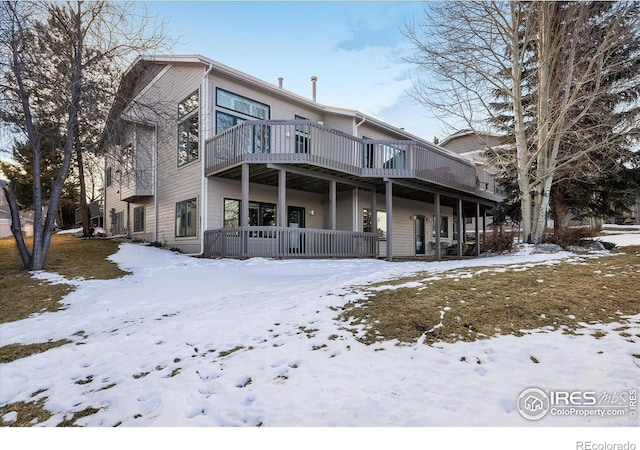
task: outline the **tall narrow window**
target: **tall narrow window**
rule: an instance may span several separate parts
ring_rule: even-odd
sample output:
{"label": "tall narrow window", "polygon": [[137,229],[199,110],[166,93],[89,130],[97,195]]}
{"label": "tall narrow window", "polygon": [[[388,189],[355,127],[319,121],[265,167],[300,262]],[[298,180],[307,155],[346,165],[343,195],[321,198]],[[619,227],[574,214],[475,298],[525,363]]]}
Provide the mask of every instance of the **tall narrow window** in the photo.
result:
{"label": "tall narrow window", "polygon": [[125,233],[124,222],[124,212],[120,211],[122,212],[113,213],[112,220],[112,234],[117,235],[123,234]]}
{"label": "tall narrow window", "polygon": [[133,213],[134,211],[134,232],[144,232],[145,228],[145,206],[134,207]]}
{"label": "tall narrow window", "polygon": [[196,236],[197,216],[197,200],[194,198],[186,201],[176,203],[176,218],[175,233],[176,237],[183,237]]}
{"label": "tall narrow window", "polygon": [[240,201],[232,199],[224,199],[224,227],[236,227],[240,226]]}
{"label": "tall narrow window", "polygon": [[363,232],[377,232],[378,236],[382,238],[386,238],[386,212],[382,211],[376,210],[376,224],[373,224],[373,219],[372,214],[370,208],[363,208]]}
{"label": "tall narrow window", "polygon": [[[449,236],[449,217],[447,216],[441,216],[440,221],[440,237],[443,238],[448,238]],[[432,236],[435,237],[435,225],[432,231]],[[435,224],[436,217],[434,215],[433,219]]]}
{"label": "tall narrow window", "polygon": [[197,90],[178,104],[178,167],[198,159],[199,153],[199,93]]}
{"label": "tall narrow window", "polygon": [[367,208],[363,208],[363,232],[372,232],[372,218],[371,209]]}
{"label": "tall narrow window", "polygon": [[363,137],[363,168],[375,168],[375,144],[372,142],[366,142],[372,140],[364,135]]}
{"label": "tall narrow window", "polygon": [[106,181],[106,186],[109,187],[112,185],[112,168],[110,167],[109,166],[106,170],[106,175],[105,173]]}
{"label": "tall narrow window", "polygon": [[[307,124],[299,124],[295,126],[295,153],[309,153],[310,149],[310,126]],[[301,116],[295,115],[295,120],[309,120],[306,118]]]}

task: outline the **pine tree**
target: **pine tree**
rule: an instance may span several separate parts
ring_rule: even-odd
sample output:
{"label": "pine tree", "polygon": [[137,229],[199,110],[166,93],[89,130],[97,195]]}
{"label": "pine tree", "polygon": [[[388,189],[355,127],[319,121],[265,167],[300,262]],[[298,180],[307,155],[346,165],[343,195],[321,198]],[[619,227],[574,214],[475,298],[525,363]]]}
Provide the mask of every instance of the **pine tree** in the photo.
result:
{"label": "pine tree", "polygon": [[[552,63],[556,80],[566,80],[573,75],[577,81],[572,84],[551,82],[549,98],[550,122],[557,123],[561,114],[565,116],[563,122],[572,124],[561,131],[561,139],[557,139],[557,159],[560,163],[554,170],[553,183],[549,192],[556,234],[564,232],[571,217],[582,218],[591,216],[604,217],[619,213],[633,204],[634,194],[638,192],[640,181],[635,178],[633,168],[639,166],[638,154],[631,151],[640,136],[640,75],[640,41],[637,27],[640,4],[620,10],[616,3],[594,2],[576,4],[571,2],[555,2],[550,12],[553,34],[560,34],[572,29],[580,22],[589,32],[572,32],[567,38],[574,40],[570,63],[558,58]],[[532,52],[524,79],[531,80],[525,106],[527,122],[526,129],[528,140],[533,142],[540,131],[538,108],[540,101],[538,90],[540,84],[537,78],[538,54]],[[607,45],[606,59],[599,77],[582,79],[578,76],[596,59],[603,56],[598,53],[607,39],[611,39],[610,28],[616,26],[618,45]],[[510,113],[510,105],[498,91],[497,100],[492,105],[494,111],[493,124],[504,130],[509,130],[513,119]],[[511,161],[513,166],[504,169],[507,180],[516,176],[513,158],[505,158],[501,155],[489,154],[490,158]],[[563,110],[561,100],[566,91],[577,100],[568,103],[569,107]],[[532,174],[539,173],[536,160],[532,166]],[[554,140],[556,131],[552,127],[548,140]]]}

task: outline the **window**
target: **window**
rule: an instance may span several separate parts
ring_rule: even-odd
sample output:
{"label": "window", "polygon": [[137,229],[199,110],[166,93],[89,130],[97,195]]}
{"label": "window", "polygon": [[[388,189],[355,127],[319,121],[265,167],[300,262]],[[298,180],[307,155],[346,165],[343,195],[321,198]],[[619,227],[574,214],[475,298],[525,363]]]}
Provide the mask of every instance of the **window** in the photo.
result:
{"label": "window", "polygon": [[365,142],[372,140],[364,135],[363,138],[363,153],[363,168],[374,168],[375,143],[371,142]]}
{"label": "window", "polygon": [[129,143],[121,148],[121,153],[122,161],[123,163],[127,163],[132,159],[133,155],[133,144]]}
{"label": "window", "polygon": [[124,224],[124,212],[117,212],[116,214],[114,210],[112,218],[112,234],[117,235],[123,234],[125,233]]}
{"label": "window", "polygon": [[236,227],[240,226],[240,201],[231,199],[224,199],[224,227]]}
{"label": "window", "polygon": [[199,93],[197,90],[178,104],[178,167],[198,159],[199,153],[199,116],[198,112],[199,104]]}
{"label": "window", "polygon": [[[449,217],[447,216],[441,216],[440,221],[440,238],[448,238],[449,236]],[[435,225],[434,228],[432,232],[432,236],[435,237]],[[436,219],[434,215],[433,221],[434,219],[434,224]]]}
{"label": "window", "polygon": [[363,232],[372,232],[372,220],[371,209],[367,208],[363,208]]}
{"label": "window", "polygon": [[196,236],[197,214],[197,202],[196,198],[185,201],[176,203],[176,218],[175,233],[176,237],[183,237]]}
{"label": "window", "polygon": [[134,207],[133,213],[134,211],[134,232],[144,232],[145,228],[145,206]]}
{"label": "window", "polygon": [[[248,226],[276,226],[276,205],[274,204],[258,202],[249,202],[249,209]],[[240,226],[240,215],[241,201],[233,199],[224,199],[224,227],[235,227]]]}
{"label": "window", "polygon": [[249,202],[249,226],[276,226],[276,206],[273,204],[254,202]]}
{"label": "window", "polygon": [[396,147],[376,141],[363,135],[363,151],[362,164],[364,168],[404,169],[406,168],[406,151]]}
{"label": "window", "polygon": [[[386,240],[386,212],[378,210],[376,213],[377,219],[376,229],[379,237]],[[363,232],[373,232],[372,221],[371,208],[363,208]]]}
{"label": "window", "polygon": [[[295,126],[295,153],[309,153],[310,149],[310,126],[307,124],[299,124]],[[295,120],[310,120],[302,116],[294,115]]]}
{"label": "window", "polygon": [[456,241],[458,240],[459,233],[458,232],[458,221],[456,220],[454,220],[452,224],[453,228],[453,234],[452,239]]}
{"label": "window", "polygon": [[382,145],[382,150],[383,168],[388,169],[405,169],[406,163],[406,151],[389,145]]}
{"label": "window", "polygon": [[110,167],[109,166],[106,170],[106,175],[105,173],[106,181],[106,186],[109,187],[112,185],[112,168]]}
{"label": "window", "polygon": [[247,120],[245,119],[228,114],[218,111],[216,113],[216,134],[222,133],[222,132]]}
{"label": "window", "polygon": [[268,120],[270,116],[270,106],[230,92],[219,88],[216,89],[216,105],[251,117],[263,120]]}
{"label": "window", "polygon": [[188,97],[182,101],[178,105],[178,118],[181,119],[185,117],[198,109],[199,105],[199,93],[197,89]]}
{"label": "window", "polygon": [[[238,136],[239,142],[243,147],[243,151],[251,153],[269,153],[270,135],[270,127],[267,125],[253,125],[243,130],[243,135]],[[218,111],[216,114],[216,133],[218,134],[230,128],[246,121],[245,119]]]}

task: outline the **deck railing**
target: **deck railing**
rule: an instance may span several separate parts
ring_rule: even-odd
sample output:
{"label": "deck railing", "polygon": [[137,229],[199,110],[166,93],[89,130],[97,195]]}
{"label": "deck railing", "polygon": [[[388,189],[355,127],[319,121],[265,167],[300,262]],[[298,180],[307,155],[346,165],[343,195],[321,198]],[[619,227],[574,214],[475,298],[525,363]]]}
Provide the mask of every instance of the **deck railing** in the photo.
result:
{"label": "deck railing", "polygon": [[282,258],[310,258],[327,257],[358,258],[375,257],[378,253],[378,236],[374,233],[354,232],[331,230],[262,226],[248,226],[217,229],[205,231],[205,257],[259,257]]}
{"label": "deck railing", "polygon": [[383,140],[361,139],[307,120],[250,120],[222,132],[206,142],[205,147],[206,174],[210,175],[242,162],[269,163],[308,163],[362,177],[413,177],[448,187],[474,192],[481,191],[495,193],[495,182],[490,174],[477,170],[473,164],[456,157],[437,147],[410,140]]}

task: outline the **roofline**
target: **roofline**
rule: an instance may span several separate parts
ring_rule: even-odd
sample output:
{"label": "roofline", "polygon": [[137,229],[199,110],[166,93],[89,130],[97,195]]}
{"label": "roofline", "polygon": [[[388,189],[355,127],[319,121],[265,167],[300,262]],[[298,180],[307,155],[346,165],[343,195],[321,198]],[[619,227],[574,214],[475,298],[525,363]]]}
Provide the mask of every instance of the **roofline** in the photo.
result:
{"label": "roofline", "polygon": [[365,123],[371,123],[378,127],[404,137],[407,140],[416,141],[464,162],[468,162],[467,158],[461,158],[458,154],[410,133],[401,128],[392,125],[374,117],[354,109],[326,105],[322,104],[263,80],[199,54],[183,55],[151,55],[137,58],[126,72],[125,76],[142,61],[166,64],[201,64],[214,70],[245,81],[277,95],[282,96],[299,103],[322,112],[344,115],[356,119],[365,119]]}
{"label": "roofline", "polygon": [[490,137],[499,138],[503,137],[502,135],[493,133],[485,132],[477,132],[473,130],[469,129],[464,129],[456,132],[450,135],[443,139],[444,140],[438,144],[440,145],[444,145],[456,138],[461,137],[472,135],[481,136],[486,136]]}

